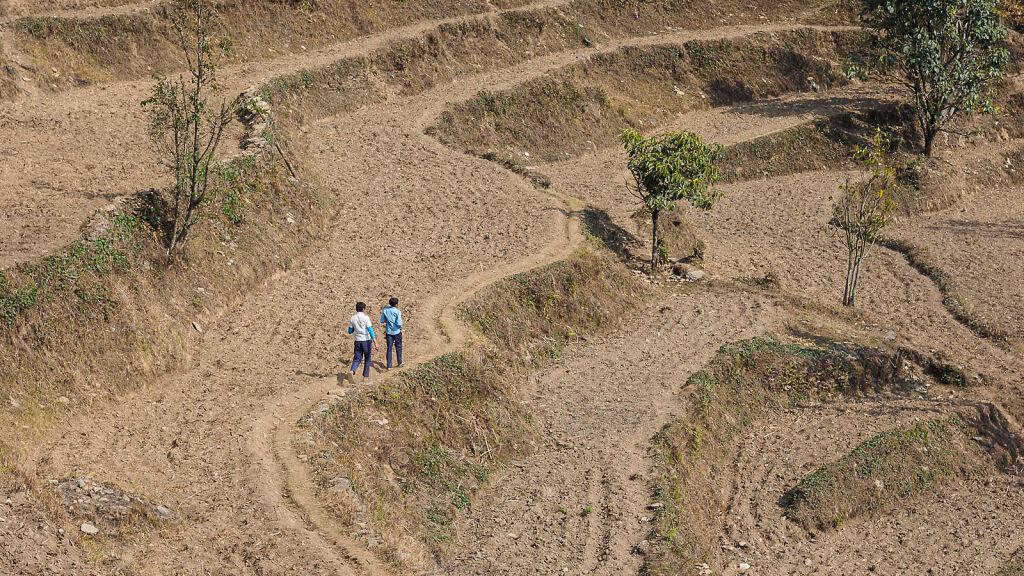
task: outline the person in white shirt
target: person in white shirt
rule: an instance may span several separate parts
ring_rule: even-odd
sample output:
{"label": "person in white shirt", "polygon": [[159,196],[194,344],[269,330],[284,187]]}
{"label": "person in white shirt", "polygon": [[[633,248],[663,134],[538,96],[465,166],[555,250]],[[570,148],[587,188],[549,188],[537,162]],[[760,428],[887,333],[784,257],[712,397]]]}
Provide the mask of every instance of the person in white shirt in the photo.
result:
{"label": "person in white shirt", "polygon": [[354,356],[351,371],[351,377],[353,381],[360,363],[364,363],[363,378],[365,383],[370,380],[371,351],[379,349],[370,318],[365,314],[366,304],[362,302],[357,302],[355,315],[351,317],[348,332],[354,336]]}

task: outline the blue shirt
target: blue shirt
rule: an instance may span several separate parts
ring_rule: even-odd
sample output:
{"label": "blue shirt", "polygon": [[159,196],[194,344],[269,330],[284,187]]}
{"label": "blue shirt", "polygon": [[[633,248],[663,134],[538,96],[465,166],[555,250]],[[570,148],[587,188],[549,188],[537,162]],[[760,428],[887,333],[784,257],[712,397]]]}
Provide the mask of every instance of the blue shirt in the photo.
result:
{"label": "blue shirt", "polygon": [[401,311],[396,307],[389,307],[391,306],[383,308],[380,321],[385,327],[387,335],[395,335],[400,334],[403,325]]}

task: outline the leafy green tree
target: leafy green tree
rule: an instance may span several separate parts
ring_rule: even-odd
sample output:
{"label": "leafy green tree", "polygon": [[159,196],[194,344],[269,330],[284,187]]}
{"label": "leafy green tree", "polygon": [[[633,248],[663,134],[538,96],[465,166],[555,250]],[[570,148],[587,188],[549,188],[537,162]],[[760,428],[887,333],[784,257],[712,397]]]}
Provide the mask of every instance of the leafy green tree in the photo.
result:
{"label": "leafy green tree", "polygon": [[994,94],[996,81],[1003,75],[1002,68],[1009,58],[1002,42],[1007,32],[1000,22],[999,0],[863,0],[862,21],[875,31],[875,47],[878,51],[877,60],[883,70],[905,84],[912,94],[917,122],[924,138],[924,154],[931,157],[935,137],[955,115],[975,111],[990,113],[996,109],[989,98]]}
{"label": "leafy green tree", "polygon": [[652,273],[661,265],[659,219],[662,212],[674,210],[678,202],[686,201],[695,207],[705,210],[710,210],[721,193],[709,189],[720,179],[716,161],[721,151],[721,146],[714,144],[705,144],[698,135],[688,132],[659,134],[647,139],[634,130],[626,130],[620,137],[629,157],[628,166],[634,180],[630,188],[632,195],[641,202],[644,210],[650,214],[653,228],[651,265]]}
{"label": "leafy green tree", "polygon": [[835,206],[831,224],[839,230],[848,254],[848,266],[843,301],[844,306],[855,306],[862,262],[870,253],[880,236],[881,231],[892,221],[897,207],[894,197],[897,190],[894,167],[889,159],[889,151],[892,146],[890,139],[883,131],[877,130],[870,147],[858,147],[854,154],[855,159],[870,171],[870,178],[854,184],[848,183],[840,188],[841,195]]}
{"label": "leafy green tree", "polygon": [[221,57],[232,48],[227,40],[214,38],[217,28],[217,13],[207,0],[176,0],[170,8],[170,16],[186,61],[187,72],[172,80],[158,74],[150,97],[141,104],[148,110],[150,135],[163,162],[175,181],[165,201],[157,205],[158,215],[167,237],[167,254],[171,255],[184,246],[195,223],[199,220],[208,192],[210,170],[225,127],[231,120],[235,108],[224,100],[216,107],[209,102],[209,96],[217,91],[216,71]]}

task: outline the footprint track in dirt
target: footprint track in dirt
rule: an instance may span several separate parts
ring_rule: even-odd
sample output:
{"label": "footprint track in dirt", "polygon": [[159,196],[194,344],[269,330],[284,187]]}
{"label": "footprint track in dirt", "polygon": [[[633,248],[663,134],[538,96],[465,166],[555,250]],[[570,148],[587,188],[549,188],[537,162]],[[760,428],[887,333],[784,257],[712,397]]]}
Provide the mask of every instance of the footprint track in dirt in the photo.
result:
{"label": "footprint track in dirt", "polygon": [[779,329],[782,315],[768,300],[752,294],[667,294],[664,300],[641,312],[625,326],[585,346],[571,347],[559,365],[533,377],[524,389],[547,441],[546,449],[497,475],[469,513],[460,517],[458,528],[460,551],[448,567],[451,574],[512,574],[557,572],[566,567],[571,573],[620,574],[637,572],[642,559],[632,551],[650,532],[649,489],[646,476],[651,463],[646,455],[650,437],[683,405],[679,392],[689,376],[712,358],[722,344]]}
{"label": "footprint track in dirt", "polygon": [[[821,405],[798,406],[757,424],[739,437],[723,499],[728,504],[722,520],[723,552],[727,567],[723,574],[736,574],[740,562],[752,566],[744,573],[762,575],[871,573],[880,574],[994,574],[1016,545],[1012,535],[1023,531],[1024,486],[1018,477],[996,473],[992,478],[966,478],[915,498],[875,518],[862,518],[846,521],[840,530],[823,532],[811,540],[805,531],[786,519],[780,503],[786,491],[823,464],[834,461],[881,432],[953,413],[959,403],[940,399],[914,399],[903,396],[881,395]],[[978,512],[964,515],[973,508]]]}

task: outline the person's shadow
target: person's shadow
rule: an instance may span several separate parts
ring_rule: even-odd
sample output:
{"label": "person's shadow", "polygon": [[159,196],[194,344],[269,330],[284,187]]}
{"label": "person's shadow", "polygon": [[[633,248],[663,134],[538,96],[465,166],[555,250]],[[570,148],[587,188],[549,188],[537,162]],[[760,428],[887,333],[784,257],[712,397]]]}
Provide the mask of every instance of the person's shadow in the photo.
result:
{"label": "person's shadow", "polygon": [[[296,370],[296,375],[319,379],[325,379],[331,377],[331,374],[323,374],[306,372],[301,370]],[[346,371],[335,374],[338,386],[344,386],[348,383],[347,379],[349,372]]]}

